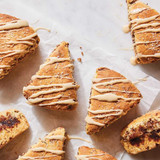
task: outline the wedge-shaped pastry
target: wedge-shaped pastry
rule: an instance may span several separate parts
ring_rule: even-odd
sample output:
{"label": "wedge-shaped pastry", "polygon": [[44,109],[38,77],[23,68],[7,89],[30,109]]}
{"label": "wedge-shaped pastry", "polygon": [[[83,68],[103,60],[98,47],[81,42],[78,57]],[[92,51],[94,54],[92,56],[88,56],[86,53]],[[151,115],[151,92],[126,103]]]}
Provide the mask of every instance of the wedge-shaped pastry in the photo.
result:
{"label": "wedge-shaped pastry", "polygon": [[147,5],[137,0],[127,0],[130,25],[131,32],[134,45],[135,55],[136,56],[131,58],[131,63],[134,64],[138,63],[141,64],[145,64],[154,62],[160,60],[160,15],[158,12]]}
{"label": "wedge-shaped pastry", "polygon": [[98,149],[86,147],[87,146],[82,146],[80,147],[79,147],[78,151],[78,155],[76,155],[76,159],[79,160],[93,160],[91,159],[95,160],[93,159],[98,160],[96,159],[101,160],[115,160],[117,159],[107,153]]}
{"label": "wedge-shaped pastry", "polygon": [[64,156],[65,151],[63,150],[64,148],[64,143],[66,138],[65,134],[65,129],[61,127],[55,129],[46,136],[45,135],[44,139],[40,139],[38,143],[34,145],[29,149],[27,153],[26,152],[23,156],[19,156],[18,160],[29,160],[34,159],[34,160],[38,159],[45,160],[61,160],[65,157]]}
{"label": "wedge-shaped pastry", "polygon": [[85,120],[87,121],[86,130],[87,134],[93,134],[100,131],[100,129],[105,128],[103,127],[108,126],[123,116],[126,115],[129,110],[133,107],[137,105],[142,97],[139,91],[132,83],[132,82],[120,74],[112,70],[102,67],[104,68],[99,68],[96,70],[96,74],[94,78],[93,79],[92,89],[90,99],[90,105],[88,109],[88,114]]}
{"label": "wedge-shaped pastry", "polygon": [[29,128],[29,125],[25,117],[22,113],[17,110],[13,109],[11,109],[6,111],[0,112],[0,149],[6,145],[8,143],[14,138]]}
{"label": "wedge-shaped pastry", "polygon": [[138,154],[138,153],[153,149],[154,148],[159,145],[160,145],[160,110],[155,110],[150,112],[132,121],[127,127],[122,130],[121,135],[121,142],[127,152],[131,154]]}
{"label": "wedge-shaped pastry", "polygon": [[37,35],[34,30],[30,27],[27,21],[21,20],[15,17],[13,17],[9,15],[4,14],[0,14],[0,79],[1,79],[10,72],[15,65],[27,55],[33,53],[37,47],[39,42],[39,39]]}
{"label": "wedge-shaped pastry", "polygon": [[24,95],[30,104],[31,104],[49,109],[54,110],[70,110],[74,109],[77,103],[77,98],[76,91],[79,86],[78,86],[74,80],[73,75],[73,69],[74,69],[72,61],[70,57],[70,55],[68,47],[69,44],[65,42],[62,42],[51,54],[44,64],[41,65],[39,71],[32,78],[30,84],[26,87],[24,87],[23,91]]}

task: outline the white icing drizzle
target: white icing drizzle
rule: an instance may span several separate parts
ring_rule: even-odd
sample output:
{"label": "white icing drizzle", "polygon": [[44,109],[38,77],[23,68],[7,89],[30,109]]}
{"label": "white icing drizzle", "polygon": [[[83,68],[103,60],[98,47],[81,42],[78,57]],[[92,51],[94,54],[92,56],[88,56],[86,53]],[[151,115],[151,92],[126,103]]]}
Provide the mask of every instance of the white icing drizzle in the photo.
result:
{"label": "white icing drizzle", "polygon": [[89,117],[87,114],[87,118],[86,116],[85,121],[89,124],[91,124],[99,126],[105,126],[105,124],[97,122],[96,121],[91,118],[93,117]]}
{"label": "white icing drizzle", "polygon": [[[160,32],[160,28],[156,29],[152,28],[153,29],[146,29],[142,31],[137,32],[138,34],[141,33],[153,32],[155,32],[153,33]],[[159,23],[159,25],[160,25],[160,24]]]}
{"label": "white icing drizzle", "polygon": [[22,44],[33,45],[33,43],[28,41],[8,41],[10,42],[6,42],[6,44]]}
{"label": "white icing drizzle", "polygon": [[[91,117],[87,116],[85,120],[88,124],[93,124],[99,126],[103,126],[102,123],[97,122],[93,119],[97,119],[106,118],[112,116],[118,116],[122,114],[123,112],[123,110],[121,109],[116,109],[102,110],[94,110],[88,109],[89,112],[93,114],[97,114],[94,116]],[[96,115],[99,114],[102,114],[100,115]]]}
{"label": "white icing drizzle", "polygon": [[11,66],[9,65],[0,65],[0,68],[9,68]]}
{"label": "white icing drizzle", "polygon": [[28,86],[23,88],[23,91],[25,91],[29,89],[33,90],[36,89],[46,88],[51,87],[59,86],[62,88],[56,88],[43,91],[38,91],[38,92],[31,95],[30,98],[39,97],[37,96],[41,95],[57,92],[64,91],[71,88],[77,88],[77,85],[76,85],[72,83],[65,83],[63,84],[55,84],[47,85],[33,86]]}
{"label": "white icing drizzle", "polygon": [[[6,56],[0,57],[0,59],[4,59],[4,58],[12,56],[26,51],[22,50],[12,50],[14,51],[10,51],[10,54],[4,55]],[[1,54],[5,52],[0,52],[0,54]],[[8,52],[9,53],[9,50]],[[6,52],[6,53],[7,53],[7,52]]]}
{"label": "white icing drizzle", "polygon": [[49,134],[46,138],[45,136],[45,139],[54,140],[65,140],[66,139],[65,136],[61,135],[53,135],[49,136]]}
{"label": "white icing drizzle", "polygon": [[132,65],[136,65],[137,63],[137,58],[134,56],[132,56],[130,60],[130,62]]}
{"label": "white icing drizzle", "polygon": [[39,147],[35,148],[31,148],[30,150],[34,152],[47,152],[52,153],[58,155],[64,154],[65,152],[61,150],[50,150],[43,147]]}
{"label": "white icing drizzle", "polygon": [[124,25],[122,29],[124,33],[129,33],[130,31],[130,25]]}
{"label": "white icing drizzle", "polygon": [[135,26],[139,24],[146,23],[156,19],[156,18],[160,16],[160,15],[154,15],[154,16],[146,18],[138,18],[131,21],[130,20],[130,24],[133,23],[137,23],[133,26]]}
{"label": "white icing drizzle", "polygon": [[122,79],[124,77],[108,77],[104,78],[94,78],[93,77],[92,82],[99,82],[103,80],[107,80],[118,79]]}
{"label": "white icing drizzle", "polygon": [[54,105],[61,104],[66,104],[73,105],[78,103],[76,102],[72,99],[68,99],[66,100],[62,100],[50,103],[46,104],[40,104],[38,105],[43,107],[44,106]]}
{"label": "white icing drizzle", "polygon": [[109,90],[109,88],[101,89],[95,86],[92,86],[93,89],[101,93],[110,92],[115,92],[128,93],[132,93],[130,94],[134,93],[138,93],[139,92],[128,91],[122,90],[118,90],[110,88]]}
{"label": "white icing drizzle", "polygon": [[51,30],[47,28],[41,27],[39,27],[33,30],[36,32],[39,30],[45,30],[49,32],[51,32]]}
{"label": "white icing drizzle", "polygon": [[39,75],[35,75],[33,76],[32,76],[31,80],[38,79],[48,79],[54,77],[52,76]]}
{"label": "white icing drizzle", "polygon": [[89,107],[88,111],[93,114],[100,114],[114,112],[119,112],[120,115],[123,111],[122,109],[114,109],[100,110],[91,110]]}
{"label": "white icing drizzle", "polygon": [[106,155],[102,153],[102,154],[88,155],[77,155],[75,156],[77,160],[88,160],[92,159],[97,160],[101,160],[101,158],[96,157],[98,156],[102,156]]}
{"label": "white icing drizzle", "polygon": [[43,160],[45,160],[47,158],[53,158],[57,156],[55,155],[51,155],[53,156],[41,156],[37,157],[23,156],[19,156],[19,159],[32,160],[38,159]]}
{"label": "white icing drizzle", "polygon": [[49,61],[41,65],[40,68],[41,70],[44,66],[48,65],[53,64],[57,62],[70,61],[71,61],[70,58],[63,58],[53,57],[49,57],[48,59]]}
{"label": "white icing drizzle", "polygon": [[[160,26],[160,23],[151,23],[147,24],[141,24],[137,26],[136,26],[131,30],[134,31],[135,30],[144,28],[149,27],[153,27]],[[142,32],[141,30],[142,34],[144,32],[147,32],[147,30],[145,30]],[[141,32],[136,32],[139,33]]]}
{"label": "white icing drizzle", "polygon": [[73,67],[73,64],[69,64],[65,66],[62,68]]}
{"label": "white icing drizzle", "polygon": [[138,45],[143,44],[156,43],[160,42],[160,40],[157,40],[153,41],[139,41],[135,43],[134,42],[134,46]]}
{"label": "white icing drizzle", "polygon": [[14,21],[4,23],[4,25],[0,26],[0,30],[6,30],[18,28],[29,26],[28,22],[23,20],[15,20],[17,21],[12,22]]}
{"label": "white icing drizzle", "polygon": [[94,87],[95,85],[95,87],[103,85],[104,86],[110,85],[118,83],[127,83],[131,81],[127,79],[120,79],[118,80],[113,80],[108,82],[104,82],[93,84]]}
{"label": "white icing drizzle", "polygon": [[62,95],[57,95],[59,96],[52,97],[40,98],[36,98],[32,99],[30,98],[29,97],[28,102],[32,104],[37,103],[44,101],[50,100],[57,99],[62,97]]}
{"label": "white icing drizzle", "polygon": [[153,57],[158,58],[160,58],[160,53],[156,53],[152,55],[143,55],[139,53],[134,57],[135,56],[131,57],[130,61],[132,65],[136,65],[137,63],[137,59],[142,58],[155,58]]}
{"label": "white icing drizzle", "polygon": [[119,101],[117,100],[122,99],[126,101],[136,100],[140,100],[142,98],[126,98],[122,96],[119,96],[115,94],[111,93],[107,93],[105,94],[98,95],[92,96],[91,95],[91,99],[99,100],[102,101],[106,101],[110,102]]}
{"label": "white icing drizzle", "polygon": [[80,137],[75,136],[71,136],[67,135],[67,137],[70,141],[70,139],[75,139],[87,142],[88,143],[93,143],[91,141],[84,139]]}
{"label": "white icing drizzle", "polygon": [[129,14],[136,14],[140,13],[145,10],[148,10],[148,8],[137,8],[129,12]]}
{"label": "white icing drizzle", "polygon": [[146,76],[146,77],[138,79],[135,83],[134,81],[133,84],[135,84],[135,85],[141,82],[147,81],[147,80],[149,76]]}

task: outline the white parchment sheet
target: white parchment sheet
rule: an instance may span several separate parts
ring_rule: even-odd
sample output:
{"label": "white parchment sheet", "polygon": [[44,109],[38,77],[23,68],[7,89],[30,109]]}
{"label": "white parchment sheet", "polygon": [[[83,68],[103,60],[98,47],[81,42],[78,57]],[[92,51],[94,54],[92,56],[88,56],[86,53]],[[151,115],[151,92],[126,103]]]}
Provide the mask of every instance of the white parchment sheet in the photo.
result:
{"label": "white parchment sheet", "polygon": [[[149,110],[152,110],[159,107],[160,102],[156,98],[160,90],[160,82],[151,77],[148,77],[147,81],[137,84],[137,88],[141,91],[143,98],[138,106],[132,110],[125,116],[109,127],[102,130],[99,134],[91,136],[86,135],[85,130],[85,119],[87,112],[91,84],[91,80],[95,73],[97,67],[107,67],[119,72],[130,80],[135,81],[140,78],[144,78],[146,75],[137,67],[132,65],[127,61],[112,55],[105,50],[96,47],[96,45],[83,38],[77,34],[71,31],[67,28],[58,24],[52,19],[43,16],[41,13],[37,12],[31,8],[13,2],[7,3],[7,1],[1,1],[0,5],[2,13],[10,14],[20,18],[28,20],[33,27],[45,27],[51,29],[51,34],[44,30],[37,31],[41,41],[35,55],[31,55],[16,67],[7,77],[0,81],[0,111],[12,108],[16,108],[24,113],[30,124],[30,129],[15,139],[0,151],[0,160],[14,160],[21,154],[27,151],[30,146],[38,141],[38,138],[42,138],[43,136],[54,128],[61,126],[65,127],[68,134],[70,135],[82,137],[85,139],[92,141],[93,145],[79,140],[72,140],[66,143],[66,149],[65,160],[74,160],[79,146],[85,145],[101,149],[117,157],[118,160],[122,159],[127,160],[139,159],[152,160],[153,157],[158,160],[158,150],[156,150],[141,154],[137,156],[130,156],[125,153],[119,141],[120,137],[120,132],[124,126],[136,117],[145,113]],[[22,89],[29,81],[31,77],[38,69],[40,64],[42,64],[47,57],[55,47],[55,46],[62,41],[66,41],[70,43],[70,50],[72,58],[75,59],[75,79],[80,86],[78,93],[78,98],[79,104],[76,110],[71,112],[62,112],[46,110],[42,108],[34,107],[26,103],[26,99],[22,96]],[[82,58],[82,63],[76,61],[78,57]],[[82,50],[85,56],[80,55]]]}

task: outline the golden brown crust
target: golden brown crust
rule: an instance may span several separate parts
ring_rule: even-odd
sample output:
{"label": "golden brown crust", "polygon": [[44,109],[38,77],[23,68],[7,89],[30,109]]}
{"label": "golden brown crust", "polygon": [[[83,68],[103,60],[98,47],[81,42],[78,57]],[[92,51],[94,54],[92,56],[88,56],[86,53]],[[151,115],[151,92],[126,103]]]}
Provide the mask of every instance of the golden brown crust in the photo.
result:
{"label": "golden brown crust", "polygon": [[144,151],[150,150],[154,148],[159,145],[160,145],[160,110],[157,110],[149,112],[148,113],[134,120],[126,127],[122,130],[121,135],[121,142],[124,147],[128,153],[133,154],[137,154]]}
{"label": "golden brown crust", "polygon": [[[19,157],[18,160],[23,160],[29,157],[32,158],[40,159],[51,160],[63,160],[64,158],[64,145],[66,137],[65,129],[61,127],[55,129],[42,139],[39,140],[38,143],[37,143],[30,148],[27,153],[26,153],[22,156]],[[52,137],[54,136],[59,136],[57,137]],[[39,151],[36,150],[38,149]],[[54,152],[56,153],[51,153]],[[47,151],[44,151],[45,150]],[[63,153],[60,153],[61,152]]]}
{"label": "golden brown crust", "polygon": [[1,123],[0,128],[0,149],[6,145],[8,143],[14,138],[29,128],[29,125],[25,117],[22,113],[17,110],[13,109],[11,109],[6,111],[0,112],[0,125]]}
{"label": "golden brown crust", "polygon": [[[156,57],[156,53],[160,53],[159,47],[160,43],[160,32],[154,31],[160,29],[160,21],[159,23],[160,17],[158,12],[147,5],[139,1],[127,0],[128,6],[128,11],[130,24],[132,37],[134,45],[135,54],[136,58],[136,63],[142,64],[146,64],[158,61],[160,60],[160,56],[158,54]],[[148,19],[146,18],[151,18],[151,19],[150,21],[143,22],[141,21],[140,23],[134,22],[133,21],[141,19],[146,20]],[[147,31],[147,29],[151,29],[152,31]],[[146,42],[144,43],[138,43],[140,42]],[[140,27],[138,28],[136,30],[136,27]],[[152,16],[156,16],[157,15],[155,18]],[[155,29],[153,32],[152,28],[153,29]],[[152,17],[154,18],[152,19],[151,16]],[[147,57],[145,56],[148,55]],[[134,11],[134,15],[133,13]]]}
{"label": "golden brown crust", "polygon": [[[92,97],[96,95],[112,94],[120,96],[127,98],[133,98],[133,100],[128,101],[121,99],[121,98],[114,101],[102,101],[94,99],[90,99],[90,105],[89,109],[93,111],[101,110],[105,110],[109,112],[107,112],[99,114],[95,114],[90,112],[89,110],[88,115],[90,117],[91,117],[103,115],[106,115],[106,117],[100,118],[93,118],[93,120],[99,123],[104,124],[102,126],[94,124],[89,124],[87,120],[86,129],[87,134],[93,134],[100,131],[100,130],[106,126],[108,126],[123,116],[127,114],[129,110],[137,105],[142,97],[141,94],[137,88],[128,80],[125,77],[118,73],[114,71],[104,67],[102,68],[98,68],[96,72],[96,74],[94,78],[111,78],[109,79],[104,79],[98,82],[93,82],[91,94],[91,98]],[[111,83],[112,84],[98,86],[97,85],[98,89],[109,89],[108,91],[104,92],[100,92],[95,88],[94,87],[95,84],[101,83],[105,83],[106,82]],[[118,80],[120,81],[116,83],[112,83],[112,82]],[[138,98],[139,99],[134,100],[134,98]],[[111,114],[110,116],[108,115]]]}
{"label": "golden brown crust", "polygon": [[[36,35],[30,39],[26,40],[22,40],[23,38],[33,34],[36,32],[30,27],[28,26],[22,26],[22,27],[0,30],[0,79],[4,78],[4,76],[8,74],[12,69],[20,60],[24,59],[25,56],[30,54],[34,52],[38,45],[39,41],[39,37]],[[4,14],[0,14],[0,20],[2,24],[1,26],[9,25],[9,23],[14,22],[11,24],[15,24],[17,21],[21,20],[17,18],[9,15]],[[15,54],[15,51],[19,51],[19,53],[13,55],[14,52]],[[31,44],[23,43],[26,41],[30,43]],[[5,64],[5,68],[4,66]]]}
{"label": "golden brown crust", "polygon": [[[78,156],[87,156],[85,155],[89,156],[87,158],[90,156],[91,158],[89,159],[99,158],[97,159],[104,160],[115,160],[117,159],[107,153],[98,149],[86,147],[87,146],[81,146],[80,148],[79,146],[78,152]],[[77,160],[80,160],[78,158],[77,156]],[[92,154],[94,156],[91,157]]]}
{"label": "golden brown crust", "polygon": [[[77,104],[77,96],[76,91],[79,87],[74,80],[73,75],[73,69],[74,71],[73,63],[70,57],[70,53],[68,48],[69,44],[66,42],[62,42],[61,44],[56,47],[56,48],[47,59],[45,63],[41,65],[39,70],[36,74],[36,75],[32,77],[32,79],[27,87],[24,87],[23,93],[29,103],[49,109],[54,110],[74,110]],[[49,87],[41,87],[37,89],[29,89],[29,87],[33,86],[38,87],[43,85],[47,86]],[[61,89],[67,84],[69,84],[65,90]],[[38,95],[34,97],[33,98],[34,94],[40,93],[41,92],[42,94]],[[43,93],[41,91],[48,92],[49,90],[49,93]],[[65,104],[65,100],[70,101]],[[53,85],[58,85],[56,84],[60,84],[60,86],[55,86]],[[55,91],[51,92],[53,91],[51,90],[57,90]],[[50,77],[45,77],[48,76]]]}

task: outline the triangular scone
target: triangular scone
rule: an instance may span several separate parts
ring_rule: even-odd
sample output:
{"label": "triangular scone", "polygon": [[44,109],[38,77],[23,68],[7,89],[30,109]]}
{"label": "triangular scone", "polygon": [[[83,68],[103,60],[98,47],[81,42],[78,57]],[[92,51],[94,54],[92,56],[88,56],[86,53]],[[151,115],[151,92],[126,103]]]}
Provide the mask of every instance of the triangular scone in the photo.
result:
{"label": "triangular scone", "polygon": [[45,135],[44,139],[40,139],[38,143],[34,145],[29,149],[27,153],[26,152],[23,156],[19,156],[18,160],[35,159],[56,160],[60,160],[64,159],[64,152],[65,154],[64,147],[65,140],[66,138],[65,134],[65,129],[61,127],[60,127],[50,132],[46,137]]}
{"label": "triangular scone", "polygon": [[133,107],[137,105],[142,97],[141,94],[137,88],[133,85],[131,81],[130,81],[120,74],[112,70],[102,67],[104,68],[99,68],[96,70],[96,74],[94,78],[93,79],[92,89],[90,99],[90,105],[88,109],[88,114],[85,120],[87,121],[86,130],[87,134],[93,134],[100,131],[100,129],[105,128],[103,127],[108,126],[112,123],[117,120],[121,117],[127,114],[128,111]]}
{"label": "triangular scone", "polygon": [[78,151],[78,155],[76,155],[76,159],[79,160],[89,160],[93,159],[97,160],[95,159],[102,160],[115,160],[117,159],[107,153],[98,149],[86,147],[87,146],[82,146],[80,147],[79,147]]}
{"label": "triangular scone", "polygon": [[131,154],[138,154],[138,153],[150,150],[160,145],[160,110],[155,110],[150,112],[132,121],[127,127],[122,130],[121,135],[121,142],[127,152]]}
{"label": "triangular scone", "polygon": [[14,138],[29,128],[29,126],[28,122],[23,114],[17,110],[13,109],[8,109],[10,110],[0,112],[0,149],[6,145],[8,143]]}
{"label": "triangular scone", "polygon": [[127,0],[128,7],[128,11],[130,23],[130,27],[133,41],[134,45],[135,55],[136,56],[131,58],[131,63],[134,64],[138,63],[141,64],[145,64],[154,62],[160,60],[160,48],[159,50],[160,42],[160,14],[155,10],[151,8],[147,5],[137,0]]}
{"label": "triangular scone", "polygon": [[51,54],[47,59],[44,64],[41,65],[39,71],[32,78],[30,84],[26,87],[23,88],[23,91],[24,95],[30,104],[31,104],[49,109],[54,110],[70,110],[74,109],[77,104],[77,96],[76,91],[79,86],[78,86],[74,80],[73,75],[73,69],[74,71],[73,63],[70,57],[70,53],[68,47],[69,44],[65,42],[62,42]]}
{"label": "triangular scone", "polygon": [[27,21],[21,20],[15,17],[13,17],[9,15],[4,14],[0,14],[0,79],[1,79],[10,72],[15,65],[27,55],[33,53],[37,47],[39,42],[39,39],[37,35],[34,30],[30,27]]}

